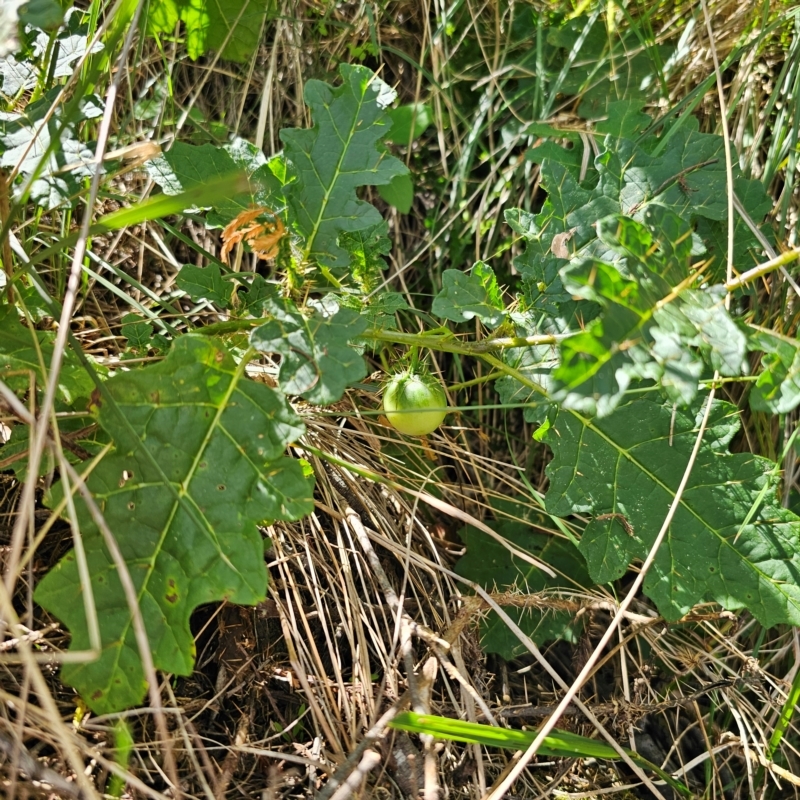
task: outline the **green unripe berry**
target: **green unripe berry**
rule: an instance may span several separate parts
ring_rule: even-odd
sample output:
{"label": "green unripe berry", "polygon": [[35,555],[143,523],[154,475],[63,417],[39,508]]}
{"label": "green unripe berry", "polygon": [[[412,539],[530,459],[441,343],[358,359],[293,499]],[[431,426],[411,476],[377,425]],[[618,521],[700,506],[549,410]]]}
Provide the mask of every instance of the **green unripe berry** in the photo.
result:
{"label": "green unripe berry", "polygon": [[437,429],[442,423],[447,413],[447,399],[442,385],[433,377],[407,372],[393,376],[384,390],[383,406],[386,416],[393,427],[402,434],[417,436],[427,435]]}

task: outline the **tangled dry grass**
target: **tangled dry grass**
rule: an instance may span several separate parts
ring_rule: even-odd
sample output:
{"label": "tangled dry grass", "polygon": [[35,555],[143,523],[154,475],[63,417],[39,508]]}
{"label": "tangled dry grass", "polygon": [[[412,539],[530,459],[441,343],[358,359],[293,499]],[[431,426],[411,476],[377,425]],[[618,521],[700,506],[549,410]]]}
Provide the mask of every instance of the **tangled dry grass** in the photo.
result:
{"label": "tangled dry grass", "polygon": [[[514,762],[512,753],[410,738],[384,727],[391,713],[406,708],[503,725],[534,727],[551,712],[617,609],[617,598],[606,589],[531,595],[524,586],[492,593],[469,584],[453,570],[464,548],[457,532],[471,521],[492,522],[492,498],[534,497],[545,489],[545,458],[519,414],[491,408],[460,416],[423,444],[401,440],[375,415],[375,394],[360,390],[332,412],[303,409],[309,431],[294,453],[311,461],[317,480],[315,513],[301,522],[270,527],[269,599],[253,610],[218,604],[194,614],[198,666],[191,678],[160,677],[161,705],[95,718],[57,677],[68,636],[31,601],[34,583],[71,545],[71,531],[40,503],[52,475],[39,485],[27,557],[13,579],[14,595],[0,595],[0,614],[26,633],[0,642],[0,751],[2,792],[8,797],[99,798],[116,775],[120,794],[137,798],[328,798],[483,797]],[[485,122],[498,116],[506,100],[498,79],[508,65],[504,32],[517,5],[465,3],[473,23],[457,41],[443,35],[435,20],[447,19],[448,3],[407,1],[388,4],[377,17],[362,4],[286,3],[264,33],[264,45],[249,67],[239,72],[212,59],[194,65],[181,58],[176,44],[166,54],[174,86],[174,124],[130,120],[129,139],[178,138],[201,120],[229,120],[229,127],[272,154],[280,148],[279,129],[309,124],[301,93],[308,76],[327,77],[355,52],[372,59],[407,102],[429,97],[437,120],[425,150],[405,153],[410,164],[425,162],[414,213],[404,216],[386,208],[394,240],[390,279],[412,304],[444,260],[514,254],[503,248],[501,210],[510,204],[531,207],[541,200],[535,168],[518,161],[529,142],[521,131],[504,140]],[[677,624],[668,624],[643,600],[628,615],[579,697],[587,712],[573,708],[560,725],[591,737],[606,733],[683,777],[700,797],[759,797],[765,748],[800,663],[800,637],[791,629],[764,630],[750,617],[702,607]],[[170,245],[154,225],[95,240],[90,257],[108,283],[90,282],[75,322],[86,351],[116,364],[120,319],[125,310],[108,282],[137,298],[169,295],[179,265],[200,256],[178,241]],[[652,796],[628,769],[590,760],[540,758],[516,782],[513,797]],[[539,614],[565,608],[586,621],[578,644],[558,643],[541,650],[519,631],[526,654],[510,663],[482,652],[479,625],[489,611],[511,606]],[[730,121],[735,140],[760,176],[768,147],[743,141],[746,115],[762,113],[783,72],[785,53],[777,44],[743,59],[726,84],[739,101]],[[685,41],[691,56],[669,85],[673,105],[713,74],[711,52],[700,28]],[[722,60],[741,42],[750,10],[732,0],[712,7],[716,47]],[[787,798],[798,796],[800,763],[797,732],[792,728],[782,747],[783,768],[769,764],[764,777]],[[129,97],[140,100],[163,75],[163,54],[152,49],[128,75]],[[21,484],[11,473],[1,473],[0,538],[5,546],[19,506]],[[790,196],[779,225],[796,237],[797,190],[778,169],[770,181],[778,206]],[[181,229],[186,239],[213,253],[220,247],[214,235],[190,221]],[[764,452],[773,436],[754,418],[745,429],[751,450]],[[659,10],[666,37],[687,11],[678,4]],[[474,117],[464,118],[458,100],[476,89],[485,92]],[[709,130],[719,117],[712,92],[697,110]],[[144,198],[152,186],[132,175],[123,189]],[[487,159],[475,161],[474,129],[485,135]],[[474,61],[457,57],[470,36],[479,43]],[[492,404],[480,381],[470,391],[474,405]],[[786,493],[796,489],[794,458],[787,462]],[[571,118],[577,101],[567,98],[553,113]],[[127,767],[119,762],[126,729],[132,737]],[[774,118],[766,115],[757,128],[768,139]],[[455,364],[442,361],[435,368],[448,375]],[[187,308],[195,321],[208,311]]]}

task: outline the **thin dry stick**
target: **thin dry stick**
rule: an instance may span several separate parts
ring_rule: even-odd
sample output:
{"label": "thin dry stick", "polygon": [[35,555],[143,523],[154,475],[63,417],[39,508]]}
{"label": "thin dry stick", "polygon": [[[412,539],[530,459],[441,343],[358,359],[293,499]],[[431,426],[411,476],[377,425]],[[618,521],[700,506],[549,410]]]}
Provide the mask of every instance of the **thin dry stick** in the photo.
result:
{"label": "thin dry stick", "polygon": [[235,20],[233,20],[223,41],[216,50],[214,57],[198,86],[196,87],[194,95],[189,101],[186,108],[182,113],[177,123],[173,136],[174,140],[177,141],[177,137],[187,120],[192,109],[195,105],[205,87],[206,82],[208,81],[229,42],[244,13],[248,8],[248,3],[243,3],[241,8]]}
{"label": "thin dry stick", "polygon": [[[280,601],[280,597],[275,595],[276,605],[288,653],[289,660],[296,677],[306,695],[308,704],[312,711],[314,717],[323,729],[324,734],[338,755],[342,754],[342,749],[329,721],[320,707],[315,694],[312,690],[307,678],[305,670],[301,662],[293,642],[290,625]],[[269,589],[273,594],[273,588],[270,584]]]}
{"label": "thin dry stick", "polygon": [[52,789],[60,795],[82,799],[86,798],[83,791],[77,784],[68,781],[58,773],[48,768],[31,756],[28,751],[20,741],[14,742],[7,738],[4,733],[0,733],[0,752],[8,758],[16,759],[19,770],[27,774],[30,780],[49,785]]}
{"label": "thin dry stick", "polygon": [[166,771],[173,784],[173,790],[180,797],[178,774],[166,721],[164,716],[159,685],[146,630],[139,605],[137,592],[126,563],[117,543],[100,510],[85,483],[67,460],[62,458],[61,469],[65,471],[78,488],[117,568],[119,578],[130,611],[133,630],[148,685],[148,692],[158,732],[161,739]]}
{"label": "thin dry stick", "polygon": [[410,701],[410,693],[407,691],[396,700],[392,705],[378,720],[359,743],[354,750],[338,768],[325,785],[317,794],[314,800],[329,800],[337,789],[342,785],[360,760],[364,752],[379,740],[384,733],[388,724]]}
{"label": "thin dry stick", "polygon": [[785,270],[786,265],[800,258],[800,248],[795,248],[779,255],[749,270],[735,278],[729,278],[724,287],[729,294],[736,290],[758,278],[778,269]]}
{"label": "thin dry stick", "polygon": [[[410,553],[404,548],[400,552],[429,569],[447,576],[467,586],[483,599],[491,609],[495,611],[509,629],[535,658],[542,667],[565,692],[569,689],[569,685],[546,659],[536,645],[518,626],[505,611],[482,586],[459,575],[443,566],[415,553]],[[657,797],[661,796],[650,779],[625,751],[586,705],[576,697],[574,703],[588,720],[640,779]],[[383,540],[382,544],[389,549],[399,549],[391,543]],[[380,539],[377,534],[373,534],[376,539]]]}
{"label": "thin dry stick", "polygon": [[[72,487],[67,484],[65,492],[72,525],[77,531],[77,522],[72,501],[72,493],[77,490],[84,499],[115,563],[132,618],[132,623],[146,678],[157,727],[163,742],[165,763],[171,779],[177,787],[177,774],[163,711],[156,673],[143,620],[141,614],[135,587],[123,556],[99,508],[90,493],[84,479],[64,457],[60,445],[56,442],[59,465],[65,480],[72,482]],[[12,393],[0,381],[0,393],[18,416],[31,426],[34,422],[34,418]],[[91,614],[87,613],[92,644],[99,651],[99,630],[92,632]],[[77,535],[75,539],[76,549],[82,546]],[[94,625],[98,622],[95,616]]]}
{"label": "thin dry stick", "polygon": [[381,763],[381,757],[376,751],[367,749],[364,753],[357,767],[338,788],[331,798],[331,800],[346,800],[361,787],[369,772]]}
{"label": "thin dry stick", "polygon": [[[498,787],[487,796],[486,800],[499,800],[526,767],[569,704],[577,694],[592,671],[603,650],[613,635],[622,618],[622,612],[626,611],[637,594],[650,568],[667,533],[679,506],[699,451],[708,420],[715,392],[713,387],[706,402],[704,413],[689,461],[663,524],[631,588],[620,605],[618,613],[614,617],[588,661],[574,681],[552,716],[543,726],[534,740],[507,777]],[[657,796],[661,797],[661,793],[656,791]]]}
{"label": "thin dry stick", "polygon": [[94,207],[99,190],[103,157],[107,146],[117,93],[125,71],[123,67],[127,59],[145,0],[139,0],[117,63],[115,73],[107,94],[103,118],[98,131],[98,140],[94,158],[95,168],[80,232],[73,258],[44,396],[37,425],[33,432],[33,439],[29,456],[28,478],[23,489],[18,516],[14,526],[4,579],[8,595],[13,595],[24,539],[33,505],[39,467],[44,449],[61,368],[70,328],[70,322],[75,306]]}
{"label": "thin dry stick", "polygon": [[[54,516],[61,514],[65,507],[72,531],[76,555],[76,561],[81,582],[85,589],[84,605],[87,621],[87,630],[91,647],[91,651],[82,651],[79,657],[83,660],[93,660],[98,657],[101,646],[99,627],[85,554],[80,537],[73,501],[74,490],[67,485],[62,500],[53,512]],[[0,396],[18,418],[31,427],[35,424],[35,417],[0,379]],[[29,559],[24,559],[19,566],[24,567]],[[58,450],[59,458],[64,459],[59,445]],[[59,440],[53,439],[54,444],[60,444]],[[28,549],[33,549],[36,545],[36,541]],[[42,538],[40,533],[37,537],[38,542]],[[72,653],[73,659],[77,653]]]}
{"label": "thin dry stick", "polygon": [[[715,78],[720,109],[720,114],[725,155],[727,200],[728,210],[728,246],[726,266],[726,284],[730,284],[733,279],[733,268],[735,237],[735,223],[734,212],[736,204],[730,134],[728,123],[727,107],[722,76],[714,39],[714,34],[706,0],[701,0],[702,7],[707,34],[715,72]],[[751,796],[755,797],[752,773],[749,762],[746,761],[748,781]],[[729,292],[725,298],[725,308],[730,311],[731,297]],[[731,710],[736,713],[731,705]],[[782,269],[786,272],[782,264]]]}
{"label": "thin dry stick", "polygon": [[11,598],[3,582],[0,580],[0,615],[19,638],[19,652],[50,726],[58,735],[58,740],[75,775],[76,781],[87,798],[98,798],[96,790],[86,775],[83,760],[73,745],[69,730],[64,723],[39,666],[34,657],[30,643],[24,637],[24,632],[14,609]]}

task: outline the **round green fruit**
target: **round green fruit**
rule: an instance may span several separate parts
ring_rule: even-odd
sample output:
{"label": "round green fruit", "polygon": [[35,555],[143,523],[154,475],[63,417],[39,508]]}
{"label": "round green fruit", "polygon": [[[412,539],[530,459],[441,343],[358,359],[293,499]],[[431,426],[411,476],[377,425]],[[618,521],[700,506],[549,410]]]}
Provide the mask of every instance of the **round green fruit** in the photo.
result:
{"label": "round green fruit", "polygon": [[435,378],[411,373],[402,373],[391,378],[384,391],[383,405],[384,411],[391,425],[402,434],[417,436],[427,435],[439,427],[447,414],[447,400],[443,387]]}

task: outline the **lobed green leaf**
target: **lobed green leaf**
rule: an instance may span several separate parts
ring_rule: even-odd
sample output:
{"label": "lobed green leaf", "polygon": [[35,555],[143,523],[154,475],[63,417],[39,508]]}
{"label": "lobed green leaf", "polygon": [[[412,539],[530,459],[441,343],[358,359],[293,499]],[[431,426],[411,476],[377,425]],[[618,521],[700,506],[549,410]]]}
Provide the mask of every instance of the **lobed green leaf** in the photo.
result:
{"label": "lobed green leaf", "polygon": [[[252,605],[264,599],[267,579],[259,523],[277,519],[296,520],[312,510],[311,484],[298,461],[284,456],[286,446],[303,434],[303,425],[279,393],[243,377],[244,369],[224,349],[206,337],[187,334],[177,340],[165,360],[138,370],[118,374],[105,383],[108,395],[99,406],[98,421],[114,443],[114,449],[101,459],[86,482],[117,542],[129,570],[156,667],[175,674],[190,674],[194,661],[194,641],[189,625],[190,614],[200,604],[221,600]],[[140,702],[146,689],[140,654],[134,637],[131,615],[115,564],[84,501],[75,500],[100,626],[102,649],[97,661],[63,665],[62,680],[78,689],[89,706],[99,713],[113,712]],[[71,651],[90,648],[76,557],[71,550],[39,583],[34,599],[68,626],[72,636]],[[63,490],[58,483],[48,500],[56,504]]]}
{"label": "lobed green leaf", "polygon": [[305,241],[304,254],[306,258],[328,268],[345,268],[350,264],[346,251],[337,241],[341,233],[369,228],[382,222],[380,214],[372,205],[358,198],[356,191],[359,186],[388,184],[397,176],[408,174],[408,170],[398,159],[387,154],[378,144],[387,134],[391,125],[386,110],[396,97],[395,92],[365,67],[342,64],[339,70],[344,83],[336,88],[317,80],[310,80],[305,84],[304,98],[312,113],[314,125],[311,129],[284,129],[280,133],[290,167],[286,193],[290,223]]}
{"label": "lobed green leaf", "polygon": [[[645,580],[644,589],[668,620],[677,620],[698,603],[713,601],[730,610],[747,608],[766,628],[779,623],[800,624],[800,518],[782,507],[776,495],[776,465],[763,457],[743,453],[731,454],[725,449],[740,425],[736,407],[716,401],[695,466],[668,533]],[[593,580],[601,584],[621,577],[633,561],[645,558],[674,499],[696,439],[699,413],[646,399],[638,399],[619,406],[608,418],[590,420],[569,411],[560,411],[545,439],[553,451],[553,460],[547,468],[550,485],[546,498],[548,512],[562,516],[577,513],[593,516],[579,544]]]}
{"label": "lobed green leaf", "polygon": [[367,373],[366,363],[361,355],[348,343],[366,330],[367,320],[351,308],[319,309],[307,317],[300,313],[291,301],[282,301],[275,298],[263,305],[272,318],[251,333],[251,345],[264,353],[278,353],[281,357],[279,380],[282,391],[287,394],[302,396],[310,402],[320,405],[327,405],[339,400],[348,386],[361,380]]}

